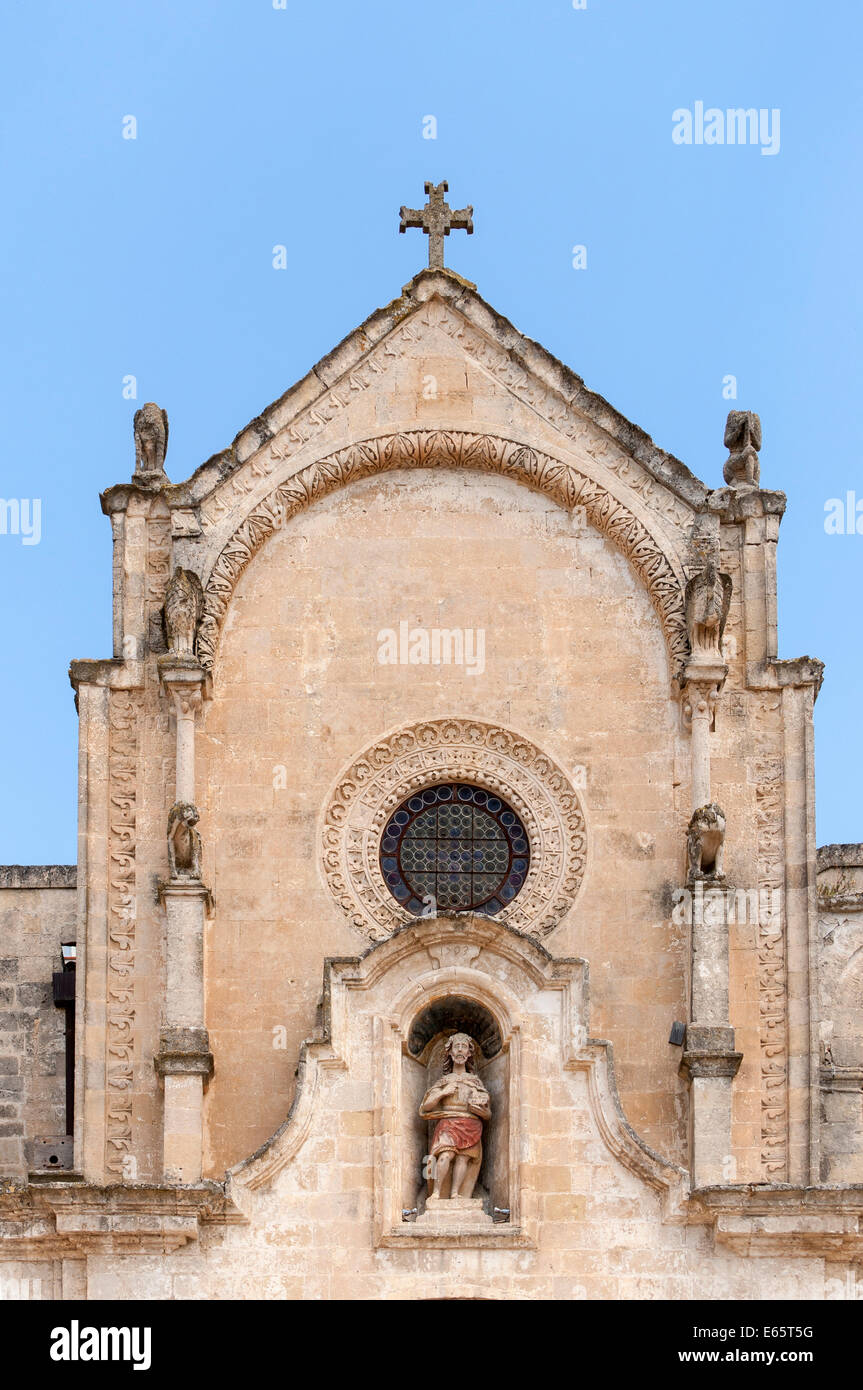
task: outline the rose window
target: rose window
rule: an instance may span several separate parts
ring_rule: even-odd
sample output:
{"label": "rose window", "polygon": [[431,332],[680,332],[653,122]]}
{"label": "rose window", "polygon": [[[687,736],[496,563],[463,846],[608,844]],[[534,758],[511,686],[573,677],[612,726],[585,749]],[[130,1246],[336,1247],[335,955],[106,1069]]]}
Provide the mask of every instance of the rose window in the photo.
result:
{"label": "rose window", "polygon": [[490,915],[500,912],[515,898],[526,878],[531,853],[523,822],[501,797],[473,785],[450,783],[429,788],[410,797],[396,810],[385,827],[380,847],[380,864],[384,880],[396,900],[415,916],[437,910],[471,910]]}

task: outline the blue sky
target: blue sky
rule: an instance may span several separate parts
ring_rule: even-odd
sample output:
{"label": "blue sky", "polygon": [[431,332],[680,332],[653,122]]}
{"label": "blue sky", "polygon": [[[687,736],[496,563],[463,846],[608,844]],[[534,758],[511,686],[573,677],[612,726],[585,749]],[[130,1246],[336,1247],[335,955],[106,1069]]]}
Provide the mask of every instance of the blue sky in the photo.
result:
{"label": "blue sky", "polygon": [[[111,542],[97,493],[132,473],[132,411],[153,398],[170,412],[169,475],[178,481],[214,452],[425,264],[425,238],[396,234],[399,204],[421,204],[423,180],[448,178],[453,205],[474,204],[475,235],[449,237],[446,259],[523,332],[537,339],[713,487],[721,485],[723,419],[731,405],[762,414],[762,484],[789,494],[779,549],[780,656],[818,655],[828,668],[816,709],[818,842],[861,840],[857,594],[863,569],[863,536],[825,534],[825,501],[863,490],[857,384],[860,379],[861,7],[851,0],[816,6],[797,0],[591,0],[579,11],[567,0],[442,0],[429,4],[225,0],[73,5],[50,0],[8,11],[3,24],[0,145],[5,211],[0,227],[2,300],[0,496],[42,499],[41,542],[0,534],[5,674],[0,690],[3,735],[0,862],[73,862],[76,856],[76,716],[66,672],[70,658],[111,655]],[[765,156],[757,146],[675,145],[671,113],[695,105],[781,110],[779,153]],[[287,270],[272,269],[273,245],[287,246]],[[587,246],[587,269],[572,269],[573,245]],[[138,402],[123,399],[123,377],[137,377]],[[727,374],[738,380],[737,402],[722,399]],[[121,138],[126,115],[137,118],[137,139]],[[422,138],[426,115],[437,118],[437,139]]]}

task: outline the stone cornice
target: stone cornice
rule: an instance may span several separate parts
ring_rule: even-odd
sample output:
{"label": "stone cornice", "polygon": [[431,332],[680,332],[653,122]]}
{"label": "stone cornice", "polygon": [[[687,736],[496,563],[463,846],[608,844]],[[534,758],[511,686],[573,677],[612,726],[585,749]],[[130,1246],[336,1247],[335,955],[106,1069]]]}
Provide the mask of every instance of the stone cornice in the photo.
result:
{"label": "stone cornice", "polygon": [[169,1253],[197,1240],[201,1224],[242,1224],[246,1219],[226,1192],[225,1184],[206,1181],[189,1187],[141,1183],[103,1186],[77,1182],[25,1184],[5,1183],[0,1188],[0,1252],[6,1258],[54,1258],[70,1254]]}
{"label": "stone cornice", "polygon": [[819,873],[828,869],[863,868],[863,843],[851,843],[849,844],[831,844],[819,847],[817,851],[817,872]]}
{"label": "stone cornice", "polygon": [[863,1254],[863,1185],[829,1185],[802,1188],[784,1184],[764,1185],[747,1184],[696,1189],[690,1195],[688,1219],[691,1224],[704,1223],[714,1227],[716,1241],[741,1255],[758,1256],[813,1256],[831,1259],[860,1259]]}
{"label": "stone cornice", "polygon": [[761,490],[756,488],[740,489],[725,487],[711,491],[706,503],[706,510],[718,514],[721,521],[730,524],[739,524],[751,518],[770,516],[782,517],[786,508],[787,502],[786,494],[781,491]]}
{"label": "stone cornice", "polygon": [[6,865],[0,867],[0,889],[75,889],[77,880],[77,865]]}
{"label": "stone cornice", "polygon": [[[87,1254],[169,1253],[197,1241],[202,1225],[246,1225],[250,1218],[235,1202],[227,1184],[206,1181],[190,1187],[143,1183],[102,1186],[77,1182],[7,1183],[0,1185],[0,1251],[5,1259],[40,1259]],[[784,1184],[731,1184],[697,1189],[682,1199],[675,1218],[688,1224],[713,1226],[717,1243],[744,1255],[860,1259],[863,1254],[863,1185],[827,1185],[802,1188]],[[660,1160],[657,1166],[677,1172]]]}
{"label": "stone cornice", "polygon": [[94,685],[108,688],[129,690],[143,689],[145,682],[145,665],[142,661],[128,660],[118,657],[99,659],[75,659],[70,663],[69,672],[70,683],[77,694],[81,685]]}
{"label": "stone cornice", "polygon": [[746,684],[749,689],[774,690],[789,686],[794,687],[814,686],[816,699],[823,681],[824,665],[819,659],[806,656],[794,659],[772,658],[763,663],[748,663],[746,671]]}
{"label": "stone cornice", "polygon": [[103,513],[108,516],[124,512],[128,509],[130,501],[137,497],[144,499],[151,498],[156,494],[161,494],[170,508],[188,508],[193,504],[188,482],[173,484],[166,479],[143,487],[140,482],[133,481],[111,485],[100,494],[100,502]]}

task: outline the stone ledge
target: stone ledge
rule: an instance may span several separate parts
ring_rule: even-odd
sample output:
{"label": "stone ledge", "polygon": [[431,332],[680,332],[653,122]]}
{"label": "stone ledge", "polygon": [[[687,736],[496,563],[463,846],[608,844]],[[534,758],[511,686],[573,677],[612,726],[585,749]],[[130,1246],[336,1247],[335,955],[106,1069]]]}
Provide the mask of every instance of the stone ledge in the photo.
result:
{"label": "stone ledge", "polygon": [[817,899],[818,912],[822,915],[835,915],[849,913],[855,913],[863,911],[863,892],[859,893],[829,896],[825,894],[819,893]]}
{"label": "stone ledge", "polygon": [[490,1227],[467,1230],[454,1226],[451,1230],[429,1229],[425,1231],[417,1229],[417,1223],[405,1223],[403,1227],[391,1230],[379,1237],[375,1243],[375,1248],[427,1249],[432,1248],[473,1249],[511,1248],[536,1249],[538,1244],[521,1228],[492,1223]]}
{"label": "stone ledge", "polygon": [[777,490],[767,490],[756,487],[738,488],[727,486],[712,490],[707,501],[707,511],[719,514],[721,522],[736,524],[751,518],[773,515],[782,518],[787,505],[787,498],[784,492]]}
{"label": "stone ledge", "polygon": [[79,686],[89,684],[116,689],[143,689],[145,682],[145,663],[140,660],[115,657],[99,659],[74,659],[69,665],[69,680],[77,695]]}
{"label": "stone ledge", "polygon": [[742,1216],[722,1213],[715,1222],[715,1242],[743,1256],[815,1255],[828,1258],[859,1258],[863,1253],[863,1231],[859,1217],[828,1214]]}
{"label": "stone ledge", "polygon": [[0,1255],[5,1258],[50,1258],[89,1253],[169,1253],[197,1240],[200,1224],[246,1224],[247,1219],[227,1194],[224,1184],[208,1181],[188,1186],[140,1183],[103,1186],[79,1182],[57,1181],[37,1184],[7,1183],[0,1192]]}
{"label": "stone ledge", "polygon": [[858,843],[850,844],[831,844],[817,848],[816,854],[817,873],[831,869],[856,868],[863,868],[863,844]]}
{"label": "stone ledge", "polygon": [[821,1064],[819,1079],[820,1088],[825,1091],[851,1093],[863,1091],[863,1068],[857,1067],[846,1067]]}
{"label": "stone ledge", "polygon": [[77,865],[5,865],[0,867],[0,888],[19,889],[75,889],[77,882]]}
{"label": "stone ledge", "polygon": [[159,1051],[154,1057],[154,1066],[159,1076],[178,1075],[201,1075],[208,1079],[214,1074],[214,1060],[209,1048],[208,1031],[204,1028],[182,1027],[161,1029]]}
{"label": "stone ledge", "polygon": [[816,699],[822,685],[824,672],[824,663],[818,659],[806,656],[795,659],[786,659],[771,658],[762,663],[748,662],[746,669],[746,685],[748,689],[767,690],[814,685]]}
{"label": "stone ledge", "polygon": [[743,1054],[739,1052],[717,1052],[685,1051],[678,1068],[678,1074],[685,1079],[690,1080],[710,1078],[733,1078],[739,1069]]}

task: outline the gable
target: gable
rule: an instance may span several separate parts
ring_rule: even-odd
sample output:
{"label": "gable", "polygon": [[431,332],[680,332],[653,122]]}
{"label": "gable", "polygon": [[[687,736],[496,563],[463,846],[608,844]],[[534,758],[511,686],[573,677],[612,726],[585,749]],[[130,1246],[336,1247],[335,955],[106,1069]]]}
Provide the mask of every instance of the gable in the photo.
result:
{"label": "gable", "polygon": [[221,624],[240,572],[268,537],[317,498],[366,476],[394,468],[465,468],[499,472],[540,491],[571,511],[577,508],[629,558],[648,591],[663,624],[673,672],[678,671],[688,653],[683,610],[684,562],[696,513],[708,491],[678,462],[660,451],[544,351],[520,336],[450,272],[426,272],[411,282],[401,300],[379,312],[237,438],[232,450],[203,466],[185,486],[196,520],[177,544],[186,564],[201,575],[206,593],[199,649],[204,665],[213,666]]}

